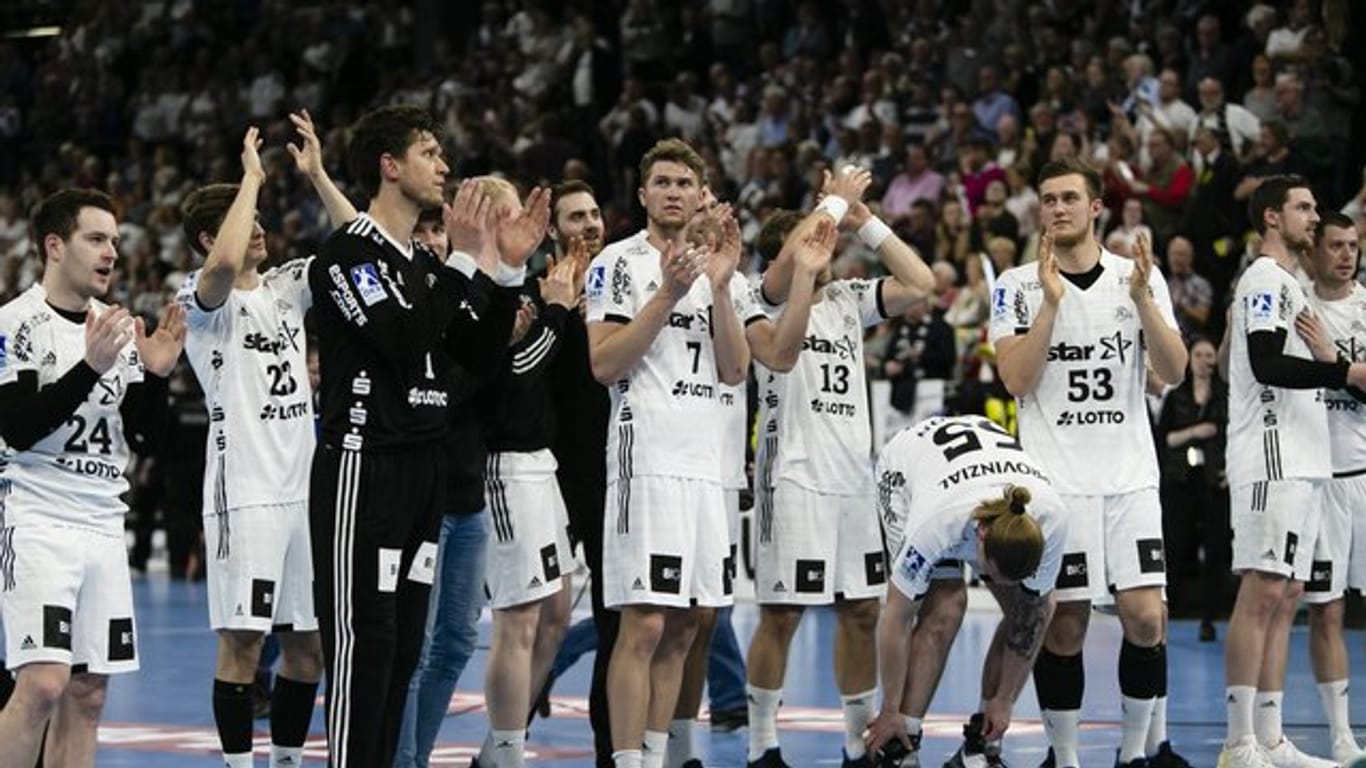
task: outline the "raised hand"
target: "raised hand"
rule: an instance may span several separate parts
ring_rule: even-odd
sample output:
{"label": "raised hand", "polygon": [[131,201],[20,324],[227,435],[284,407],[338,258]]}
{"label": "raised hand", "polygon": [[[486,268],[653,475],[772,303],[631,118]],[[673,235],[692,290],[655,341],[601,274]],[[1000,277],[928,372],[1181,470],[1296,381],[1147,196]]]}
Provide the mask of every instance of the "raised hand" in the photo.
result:
{"label": "raised hand", "polygon": [[822,217],[818,222],[815,228],[806,233],[802,239],[793,245],[793,256],[796,266],[807,275],[818,275],[829,266],[838,237],[838,229],[828,218]]}
{"label": "raised hand", "polygon": [[545,237],[549,221],[551,192],[548,188],[536,187],[529,195],[520,214],[501,217],[496,222],[496,234],[499,256],[504,263],[513,267],[523,267]]}
{"label": "raised hand", "polygon": [[461,182],[452,201],[443,205],[443,219],[451,248],[477,257],[493,244],[492,227],[492,202],[476,180],[467,179]]}
{"label": "raised hand", "polygon": [[706,270],[713,288],[719,291],[725,290],[738,267],[742,252],[742,243],[738,221],[727,203],[713,208],[713,217],[717,222],[720,233],[720,242],[710,251],[706,264]]}
{"label": "raised hand", "polygon": [[1038,271],[1045,299],[1050,304],[1056,306],[1062,299],[1065,293],[1058,262],[1053,246],[1053,239],[1051,231],[1045,230],[1040,239],[1038,262]]}
{"label": "raised hand", "polygon": [[301,140],[299,144],[289,143],[285,146],[294,160],[298,171],[308,177],[314,177],[324,172],[321,144],[307,109],[289,114],[289,119],[293,124]]}
{"label": "raised hand", "polygon": [[573,281],[574,289],[574,295],[576,299],[582,295],[586,277],[586,273],[591,261],[587,244],[581,236],[575,236],[570,239],[568,251],[564,260],[574,265]]}
{"label": "raised hand", "polygon": [[841,230],[857,232],[873,215],[871,211],[864,202],[860,201],[851,204],[844,218],[840,223]]}
{"label": "raised hand", "polygon": [[1321,362],[1333,362],[1337,360],[1337,351],[1333,341],[1329,336],[1319,319],[1310,310],[1304,309],[1295,317],[1295,330],[1308,346],[1314,359]]}
{"label": "raised hand", "polygon": [[1135,304],[1139,304],[1146,299],[1151,297],[1150,277],[1153,263],[1146,236],[1140,232],[1134,239],[1132,250],[1132,258],[1135,263],[1133,271],[1130,278],[1129,291],[1130,298]]}
{"label": "raised hand", "polygon": [[258,181],[264,181],[265,174],[258,151],[263,142],[259,137],[259,128],[252,126],[247,129],[243,139],[243,146],[240,158],[244,175],[253,177]]}
{"label": "raised hand", "polygon": [[163,308],[155,331],[147,335],[142,318],[136,318],[136,332],[133,339],[144,367],[148,372],[160,377],[167,377],[174,368],[183,348],[186,336],[185,310],[180,304],[172,302]]}
{"label": "raised hand", "polygon": [[866,170],[855,166],[846,166],[837,173],[833,174],[828,170],[823,172],[822,193],[826,195],[834,195],[842,198],[852,205],[861,201],[863,194],[872,182],[872,173]]}
{"label": "raised hand", "polygon": [[98,374],[103,375],[112,368],[126,344],[133,339],[135,326],[126,308],[111,306],[98,316],[93,309],[87,311],[85,330],[86,345],[85,362]]}
{"label": "raised hand", "polygon": [[546,275],[539,279],[540,294],[546,304],[557,304],[567,309],[574,306],[582,286],[577,279],[578,265],[572,256],[568,256],[549,268]]}
{"label": "raised hand", "polygon": [[706,265],[706,254],[690,247],[676,243],[670,242],[661,253],[660,261],[662,274],[662,284],[659,291],[675,302],[686,296],[695,280],[703,273]]}

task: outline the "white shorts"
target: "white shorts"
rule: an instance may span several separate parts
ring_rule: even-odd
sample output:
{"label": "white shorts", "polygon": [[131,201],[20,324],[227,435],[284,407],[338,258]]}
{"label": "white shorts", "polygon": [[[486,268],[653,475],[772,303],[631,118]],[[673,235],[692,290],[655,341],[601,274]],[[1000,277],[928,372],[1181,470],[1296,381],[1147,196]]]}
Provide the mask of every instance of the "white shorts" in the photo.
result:
{"label": "white shorts", "polygon": [[307,503],[243,507],[205,516],[204,525],[210,628],[259,632],[309,632],[319,630],[313,599],[313,573]]}
{"label": "white shorts", "polygon": [[1164,587],[1166,582],[1160,498],[1157,488],[1146,488],[1127,493],[1103,496],[1061,495],[1067,519],[1067,535],[1055,593],[1058,602],[1103,600],[1106,593],[1146,587]]}
{"label": "white shorts", "polygon": [[756,598],[760,604],[829,605],[837,599],[850,600],[876,598],[885,591],[887,569],[879,515],[873,495],[839,495],[818,493],[786,480],[780,480],[769,494],[764,492],[757,501]]}
{"label": "white shorts", "polygon": [[1366,584],[1366,553],[1362,539],[1366,534],[1366,475],[1357,475],[1347,478],[1335,478],[1325,481],[1321,493],[1321,516],[1308,578],[1303,595],[1305,602],[1316,604],[1328,603],[1343,596],[1348,588],[1359,590]]}
{"label": "white shorts", "polygon": [[1232,568],[1235,573],[1249,570],[1280,575],[1302,581],[1310,579],[1312,557],[1321,519],[1323,480],[1288,479],[1251,483],[1231,489]]}
{"label": "white shorts", "polygon": [[558,593],[564,587],[564,580],[574,569],[568,534],[568,517],[552,465],[549,472],[511,476],[504,471],[514,454],[501,453],[490,456],[486,478],[486,499],[491,515],[492,533],[487,554],[486,587],[490,607],[494,609],[508,608],[540,600]]}
{"label": "white shorts", "polygon": [[603,597],[608,608],[634,604],[685,608],[694,605],[713,607],[729,606],[733,603],[730,579],[726,575],[726,562],[730,555],[730,534],[724,491],[718,483],[698,479],[652,476],[609,481],[606,493],[603,552]]}
{"label": "white shorts", "polygon": [[134,612],[124,536],[75,527],[5,528],[0,533],[4,594],[2,606],[6,640],[7,665],[13,670],[37,661],[70,665],[75,672],[115,674],[135,671],[140,667],[136,652]]}

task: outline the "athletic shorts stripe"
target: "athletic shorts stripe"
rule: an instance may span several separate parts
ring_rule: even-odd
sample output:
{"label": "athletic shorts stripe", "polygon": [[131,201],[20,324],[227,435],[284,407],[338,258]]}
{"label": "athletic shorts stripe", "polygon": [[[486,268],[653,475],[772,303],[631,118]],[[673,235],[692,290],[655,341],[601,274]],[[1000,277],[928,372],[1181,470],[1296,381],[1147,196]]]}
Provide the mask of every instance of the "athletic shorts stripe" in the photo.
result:
{"label": "athletic shorts stripe", "polygon": [[15,570],[14,531],[13,527],[0,528],[0,573],[3,577],[3,588],[5,592],[13,591],[15,587],[14,570]]}
{"label": "athletic shorts stripe", "polygon": [[501,455],[497,453],[489,454],[486,464],[486,501],[489,506],[497,540],[501,542],[511,541],[513,537],[512,522],[506,499],[506,484],[501,478]]}
{"label": "athletic shorts stripe", "polygon": [[354,451],[343,450],[341,454],[335,517],[333,574],[334,584],[334,608],[336,619],[336,631],[334,642],[337,676],[328,714],[331,749],[337,766],[347,766],[351,696],[356,692],[350,690],[353,661],[354,631],[352,625],[352,605],[351,553],[353,548],[355,529],[355,513],[359,488],[361,455]]}
{"label": "athletic shorts stripe", "polygon": [[774,497],[773,468],[778,448],[778,438],[774,436],[765,437],[765,459],[761,472],[760,484],[762,489],[759,513],[759,540],[766,543],[772,541],[773,533]]}
{"label": "athletic shorts stripe", "polygon": [[634,425],[626,424],[618,427],[619,432],[618,449],[618,480],[617,484],[618,500],[618,514],[616,524],[617,534],[628,534],[630,521],[629,517],[630,507],[631,479],[633,475],[633,466],[632,457],[634,437]]}
{"label": "athletic shorts stripe", "polygon": [[1267,475],[1269,480],[1276,480],[1283,479],[1283,467],[1281,459],[1280,443],[1278,431],[1274,429],[1265,431],[1263,436],[1264,448],[1264,455],[1267,468]]}

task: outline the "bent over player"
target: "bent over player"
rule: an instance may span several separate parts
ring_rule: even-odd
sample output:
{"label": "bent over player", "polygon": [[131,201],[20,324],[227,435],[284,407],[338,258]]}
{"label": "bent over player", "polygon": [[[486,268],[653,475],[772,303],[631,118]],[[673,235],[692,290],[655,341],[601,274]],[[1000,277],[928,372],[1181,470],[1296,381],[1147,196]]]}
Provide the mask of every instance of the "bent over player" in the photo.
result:
{"label": "bent over player", "polygon": [[884,704],[868,733],[868,751],[875,753],[894,742],[911,754],[919,753],[921,723],[936,687],[967,604],[961,562],[972,562],[1004,612],[984,661],[981,697],[984,710],[973,715],[965,730],[965,743],[948,765],[987,765],[986,740],[999,740],[1010,724],[1013,705],[1028,678],[1054,606],[1052,591],[1061,565],[1066,528],[1062,502],[1039,466],[1007,431],[984,417],[935,417],[903,430],[882,448],[877,464],[879,510],[895,555],[886,605],[879,622],[877,649]]}

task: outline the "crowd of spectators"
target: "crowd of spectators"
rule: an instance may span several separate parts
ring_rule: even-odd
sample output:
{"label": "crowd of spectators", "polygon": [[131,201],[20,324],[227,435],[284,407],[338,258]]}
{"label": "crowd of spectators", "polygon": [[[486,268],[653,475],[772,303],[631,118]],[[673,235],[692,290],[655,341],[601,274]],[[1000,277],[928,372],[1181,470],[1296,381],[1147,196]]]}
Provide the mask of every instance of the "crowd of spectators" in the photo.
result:
{"label": "crowd of spectators", "polygon": [[[0,41],[0,298],[8,299],[32,282],[39,268],[26,235],[26,211],[40,197],[62,185],[99,186],[113,195],[121,211],[123,259],[115,299],[150,315],[194,264],[181,234],[178,205],[188,191],[207,181],[233,181],[237,143],[246,124],[261,126],[267,172],[261,215],[276,259],[310,253],[328,232],[325,213],[283,146],[294,137],[286,113],[306,108],[322,129],[328,170],[346,190],[345,128],[364,108],[391,101],[427,106],[441,117],[455,176],[501,172],[520,186],[578,178],[593,183],[604,209],[609,241],[639,226],[635,171],[640,156],[661,136],[680,135],[698,147],[717,197],[734,202],[750,239],[773,210],[811,206],[823,172],[853,163],[873,172],[873,207],[933,264],[942,289],[934,300],[879,330],[868,346],[871,376],[892,378],[897,407],[913,403],[918,379],[944,378],[952,408],[1007,411],[982,334],[993,275],[1035,256],[1041,222],[1032,177],[1047,159],[1080,155],[1105,171],[1104,244],[1125,254],[1140,234],[1148,238],[1169,281],[1184,333],[1219,337],[1232,279],[1255,246],[1244,203],[1262,177],[1291,170],[1310,177],[1321,205],[1363,216],[1366,119],[1358,83],[1366,48],[1352,43],[1366,12],[1351,0],[1284,0],[1275,4],[1202,0],[1054,0],[697,0],[491,0],[475,3],[286,2],[202,3],[181,0],[137,3],[90,3],[53,39]],[[842,275],[867,274],[877,263],[852,240],[837,264]]]}

